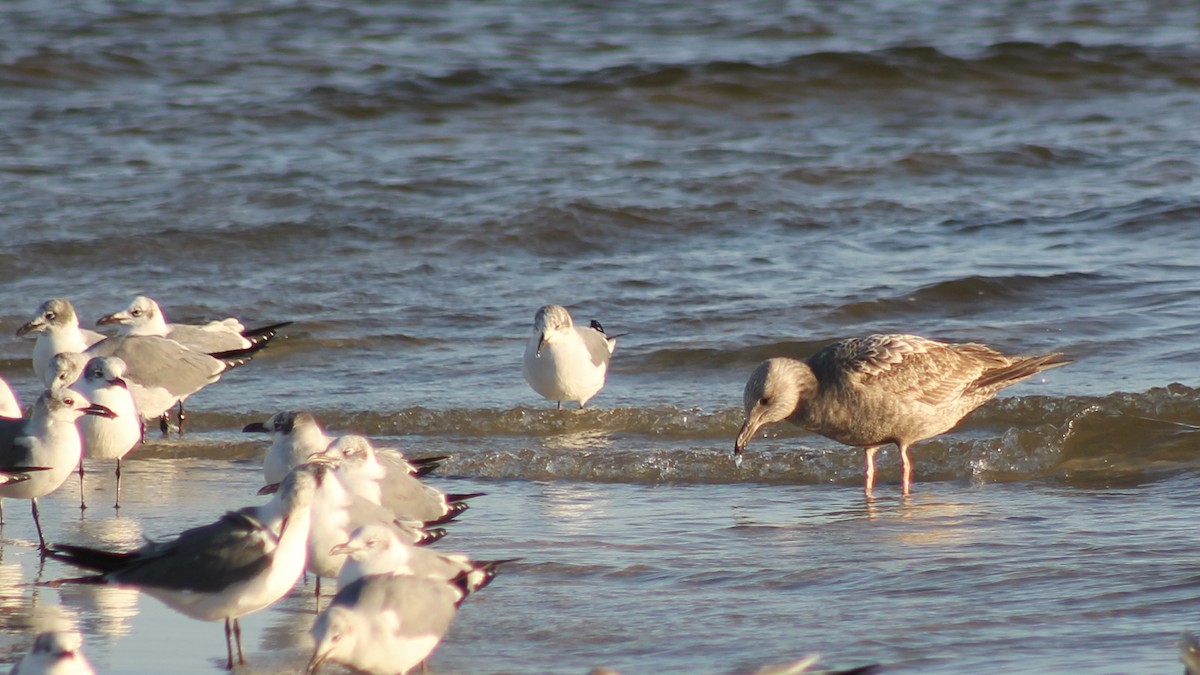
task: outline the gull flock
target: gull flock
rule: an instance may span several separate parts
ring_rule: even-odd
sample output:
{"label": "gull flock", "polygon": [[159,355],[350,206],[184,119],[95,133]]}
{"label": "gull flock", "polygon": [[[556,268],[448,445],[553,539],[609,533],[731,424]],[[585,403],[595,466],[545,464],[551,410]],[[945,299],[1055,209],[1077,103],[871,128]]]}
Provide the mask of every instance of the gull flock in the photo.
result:
{"label": "gull flock", "polygon": [[[6,382],[0,384],[0,499],[29,499],[41,554],[81,568],[83,575],[46,582],[50,585],[79,584],[133,587],[194,620],[224,622],[227,669],[245,662],[239,618],[270,606],[294,590],[306,571],[316,576],[317,617],[311,631],[316,645],[307,672],[317,672],[325,663],[338,663],[370,672],[405,672],[430,656],[468,595],[490,584],[500,566],[513,560],[474,561],[464,554],[444,554],[421,548],[444,537],[450,524],[481,494],[444,494],[421,480],[447,457],[406,458],[398,449],[378,448],[365,436],[327,434],[309,412],[281,411],[265,421],[246,424],[244,432],[269,434],[271,441],[263,466],[265,503],[226,512],[213,522],[128,551],[103,550],[47,539],[40,523],[38,499],[58,489],[78,467],[82,487],[84,460],[116,460],[116,508],[120,508],[121,460],[143,442],[149,426],[182,434],[186,417],[183,401],[231,369],[246,364],[271,343],[290,321],[251,329],[232,318],[201,325],[171,324],[153,299],[138,296],[126,309],[102,317],[97,324],[119,327],[117,334],[106,335],[82,328],[72,303],[62,298],[47,300],[16,335],[37,335],[33,351],[34,373],[46,388],[25,414]],[[77,632],[50,631],[39,634],[14,673],[91,673]],[[321,578],[338,586],[331,602],[321,609]]]}
{"label": "gull flock", "polygon": [[[355,434],[329,435],[310,412],[283,410],[242,430],[271,437],[263,465],[265,503],[227,512],[212,522],[129,551],[109,551],[45,539],[36,501],[59,488],[77,467],[82,485],[84,460],[116,460],[116,509],[120,498],[121,460],[144,440],[149,425],[183,434],[186,398],[259,355],[290,322],[249,329],[232,317],[202,325],[169,324],[155,300],[137,296],[126,309],[101,317],[97,325],[118,327],[114,336],[83,329],[72,304],[62,297],[46,301],[16,335],[35,335],[33,371],[46,388],[24,416],[9,387],[0,385],[0,498],[29,500],[42,554],[78,567],[87,573],[46,583],[134,587],[193,619],[224,622],[227,669],[244,662],[239,618],[270,606],[295,590],[305,572],[315,575],[317,617],[310,630],[314,643],[307,673],[336,662],[369,673],[407,673],[434,652],[461,605],[494,579],[500,567],[517,559],[477,561],[463,554],[443,554],[424,547],[439,540],[479,494],[444,494],[421,480],[447,457],[411,458]],[[734,442],[735,461],[764,425],[783,420],[864,451],[866,494],[874,488],[876,450],[895,443],[903,460],[903,492],[911,490],[912,464],[907,451],[913,443],[944,433],[1004,388],[1071,361],[1057,353],[1009,357],[981,344],[951,344],[911,335],[875,335],[838,341],[805,360],[771,358],[753,370],[743,392],[745,420]],[[578,327],[564,306],[550,304],[537,310],[521,365],[530,388],[548,400],[585,406],[604,386],[618,336],[609,336],[597,320]],[[79,635],[53,631],[41,634],[15,672],[92,673],[79,650]],[[337,592],[325,608],[321,607],[321,579],[336,584]]]}

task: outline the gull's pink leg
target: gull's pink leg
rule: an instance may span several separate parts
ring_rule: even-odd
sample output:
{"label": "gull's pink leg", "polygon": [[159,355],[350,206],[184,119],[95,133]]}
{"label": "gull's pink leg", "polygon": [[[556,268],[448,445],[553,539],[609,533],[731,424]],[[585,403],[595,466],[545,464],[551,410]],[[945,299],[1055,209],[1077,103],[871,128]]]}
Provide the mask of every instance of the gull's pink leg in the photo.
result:
{"label": "gull's pink leg", "polygon": [[864,492],[869,496],[872,492],[874,484],[875,474],[875,464],[874,457],[879,448],[878,446],[865,448],[865,481]]}
{"label": "gull's pink leg", "polygon": [[903,485],[902,489],[904,495],[910,494],[911,486],[912,466],[912,462],[908,454],[908,445],[899,445],[903,466],[903,477],[902,475]]}

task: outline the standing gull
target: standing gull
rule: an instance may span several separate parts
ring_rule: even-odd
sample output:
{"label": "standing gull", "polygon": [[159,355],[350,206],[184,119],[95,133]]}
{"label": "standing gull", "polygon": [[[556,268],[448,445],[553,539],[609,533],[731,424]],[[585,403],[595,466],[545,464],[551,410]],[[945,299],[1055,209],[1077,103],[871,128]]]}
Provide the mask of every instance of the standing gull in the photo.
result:
{"label": "standing gull", "polygon": [[[178,403],[180,409],[179,428],[181,433],[184,417],[182,401],[204,387],[217,381],[225,371],[249,361],[265,343],[257,344],[247,349],[209,354],[193,351],[170,339],[154,336],[113,336],[91,343],[79,326],[69,301],[56,298],[43,304],[37,316],[18,330],[18,336],[32,331],[40,333],[34,352],[35,369],[47,384],[50,363],[55,354],[62,352],[82,352],[88,356],[116,356],[125,361],[127,368],[125,380],[145,421],[160,418],[164,434],[167,429],[165,413]],[[45,341],[58,351],[44,355],[41,350]],[[91,344],[84,349],[81,344]]]}
{"label": "standing gull", "polygon": [[[74,352],[62,352],[55,355],[51,360],[47,375],[50,390],[64,389],[76,385],[83,373],[88,357],[80,353]],[[86,509],[84,482],[84,462],[81,455],[78,466],[79,479],[80,510]],[[82,385],[78,390],[91,400],[90,393]],[[79,424],[83,422],[86,417],[79,420]]]}
{"label": "standing gull", "polygon": [[70,545],[56,545],[50,553],[56,558],[93,571],[98,575],[54,581],[53,586],[66,582],[133,586],[191,618],[204,621],[224,620],[227,646],[227,668],[233,668],[233,643],[230,630],[236,639],[238,662],[244,664],[238,618],[273,604],[291,590],[304,570],[313,496],[320,478],[304,464],[287,476],[269,504],[230,512],[214,523],[185,531],[172,541],[151,542],[131,552],[117,553]]}
{"label": "standing gull", "polygon": [[946,343],[912,335],[874,335],[843,340],[823,348],[806,361],[775,357],[760,364],[751,375],[744,390],[745,420],[735,440],[734,454],[738,456],[763,425],[785,419],[804,429],[865,450],[865,491],[872,491],[875,474],[874,455],[881,446],[897,444],[903,464],[903,491],[910,491],[912,467],[908,452],[910,444],[945,433],[964,417],[1003,390],[1044,370],[1072,363],[1057,353],[1034,356],[1007,356],[979,343]]}
{"label": "standing gull", "polygon": [[102,406],[89,403],[83,395],[69,388],[61,388],[44,392],[31,409],[30,418],[25,420],[0,420],[0,472],[8,474],[20,474],[29,469],[37,470],[27,474],[28,478],[0,484],[0,498],[30,499],[32,506],[32,512],[39,539],[39,548],[44,551],[47,546],[41,528],[37,500],[59,488],[79,463],[81,456],[81,441],[75,422],[82,414],[112,416],[113,412]]}
{"label": "standing gull", "polygon": [[312,675],[326,660],[345,664],[360,671],[382,675],[406,674],[429,656],[449,629],[457,609],[462,590],[451,583],[426,577],[384,574],[364,576],[339,591],[328,608],[320,615],[310,631],[316,644],[306,672]]}
{"label": "standing gull", "polygon": [[167,337],[195,351],[213,353],[245,349],[271,340],[281,328],[291,325],[291,321],[272,324],[247,331],[241,322],[232,317],[199,325],[168,323],[159,305],[153,299],[143,296],[137,296],[126,309],[105,316],[97,321],[97,325],[119,324],[121,335],[154,336]]}
{"label": "standing gull", "polygon": [[602,389],[605,384],[609,361],[616,346],[616,338],[607,336],[599,322],[593,320],[587,328],[575,327],[568,311],[560,305],[548,305],[539,309],[535,315],[533,332],[526,344],[523,361],[523,375],[531,387],[544,398],[556,401],[559,409],[564,401],[576,401],[581,408]]}
{"label": "standing gull", "polygon": [[[89,459],[116,459],[116,484],[114,508],[120,508],[121,463],[123,458],[141,442],[144,427],[132,396],[123,377],[126,370],[126,363],[118,357],[93,357],[86,363],[79,388],[88,399],[113,411],[116,417],[89,416],[79,420],[77,424],[83,444],[84,456]],[[83,460],[80,464],[81,493],[83,482]]]}
{"label": "standing gull", "polygon": [[78,318],[71,303],[63,298],[54,298],[45,302],[38,308],[36,316],[18,329],[16,333],[18,337],[33,332],[38,333],[33,356],[33,367],[38,378],[47,387],[51,386],[49,379],[49,370],[50,362],[56,354],[64,352],[82,353],[90,346],[106,338],[103,334],[80,328]]}

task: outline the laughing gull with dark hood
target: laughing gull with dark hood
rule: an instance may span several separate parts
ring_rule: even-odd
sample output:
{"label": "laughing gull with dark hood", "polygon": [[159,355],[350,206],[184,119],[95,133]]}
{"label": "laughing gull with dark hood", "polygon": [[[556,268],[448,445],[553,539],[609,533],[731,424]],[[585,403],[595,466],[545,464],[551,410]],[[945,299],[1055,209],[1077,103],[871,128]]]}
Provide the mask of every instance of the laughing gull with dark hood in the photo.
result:
{"label": "laughing gull with dark hood", "polygon": [[[31,499],[33,517],[39,540],[39,548],[44,551],[47,545],[41,528],[37,499],[51,493],[62,485],[80,461],[82,444],[75,422],[82,415],[114,416],[113,412],[103,406],[89,403],[83,395],[67,387],[45,391],[31,408],[30,417],[24,420],[0,419],[0,473],[21,478],[0,484],[0,498]],[[4,520],[0,509],[0,524]]]}
{"label": "laughing gull with dark hood", "polygon": [[593,320],[587,328],[575,326],[567,309],[560,305],[547,305],[536,311],[532,333],[527,342],[523,359],[523,375],[530,386],[542,397],[557,402],[559,409],[564,401],[575,401],[581,408],[605,386],[609,362],[616,346],[616,337],[608,337],[599,322]]}
{"label": "laughing gull with dark hood", "polygon": [[119,325],[121,335],[151,336],[168,337],[195,351],[213,353],[246,349],[273,339],[281,328],[291,325],[290,321],[273,324],[249,330],[239,321],[232,317],[199,325],[169,323],[157,302],[145,296],[137,296],[126,309],[104,316],[97,321],[97,325]]}
{"label": "laughing gull with dark hood", "polygon": [[238,618],[275,603],[292,589],[304,571],[313,497],[319,485],[320,476],[307,465],[301,465],[287,475],[269,504],[230,512],[214,523],[187,530],[168,542],[151,542],[133,551],[117,553],[70,545],[57,545],[50,551],[53,557],[100,574],[51,582],[52,586],[64,583],[108,584],[134,587],[193,619],[204,621],[224,620],[227,646],[227,668],[233,669],[233,642],[230,628],[237,644],[238,663],[244,663]]}

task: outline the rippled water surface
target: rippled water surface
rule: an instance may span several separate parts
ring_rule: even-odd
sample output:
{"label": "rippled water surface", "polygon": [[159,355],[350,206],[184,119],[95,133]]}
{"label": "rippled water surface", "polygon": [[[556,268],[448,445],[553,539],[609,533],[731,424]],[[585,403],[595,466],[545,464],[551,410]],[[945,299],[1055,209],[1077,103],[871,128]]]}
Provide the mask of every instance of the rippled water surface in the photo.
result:
{"label": "rippled water surface", "polygon": [[[280,409],[309,409],[333,431],[363,431],[416,453],[452,454],[436,484],[453,492],[487,491],[439,546],[483,558],[523,557],[466,605],[431,665],[436,672],[582,672],[603,664],[629,672],[745,672],[819,651],[831,668],[877,662],[896,672],[1161,672],[1177,669],[1177,633],[1200,626],[1195,568],[1200,356],[1200,204],[1196,189],[1200,110],[1200,25],[1189,2],[858,2],[625,3],[117,2],[16,0],[3,8],[7,37],[0,45],[0,327],[12,335],[45,298],[70,297],[87,326],[140,293],[157,298],[173,321],[201,321],[235,314],[250,326],[292,319],[285,339],[188,401],[193,431],[181,440],[152,439],[128,461],[121,515],[111,512],[111,465],[88,466],[93,508],[78,514],[75,478],[43,504],[50,539],[126,547],[215,519],[227,507],[256,503],[263,443],[238,431]],[[989,343],[1009,352],[1063,351],[1077,362],[1007,391],[948,434],[915,447],[917,490],[901,499],[895,453],[881,454],[882,489],[863,499],[860,453],[789,427],[769,427],[738,469],[729,456],[747,374],[769,355],[806,356],[836,338],[888,330]],[[79,625],[96,665],[108,672],[215,672],[223,663],[220,625],[192,622],[135,593],[32,586],[73,572],[54,562],[38,565],[27,505],[9,501],[0,546],[0,664],[14,661],[35,627],[60,614]],[[556,411],[522,382],[519,361],[535,309],[552,301],[621,334],[608,385],[585,411]],[[282,604],[245,620],[251,672],[296,672],[305,660],[312,589],[302,587]],[[36,397],[28,340],[0,341],[0,371],[27,404]]]}

